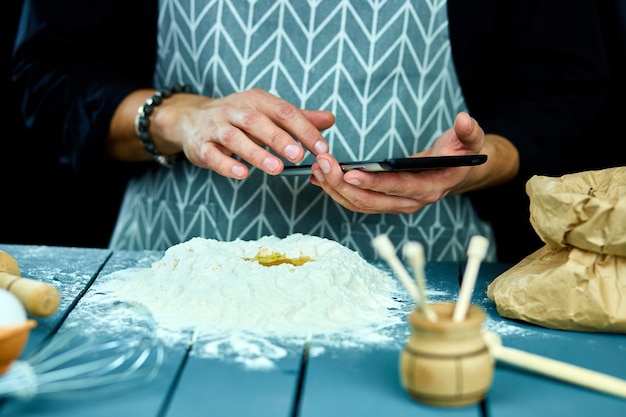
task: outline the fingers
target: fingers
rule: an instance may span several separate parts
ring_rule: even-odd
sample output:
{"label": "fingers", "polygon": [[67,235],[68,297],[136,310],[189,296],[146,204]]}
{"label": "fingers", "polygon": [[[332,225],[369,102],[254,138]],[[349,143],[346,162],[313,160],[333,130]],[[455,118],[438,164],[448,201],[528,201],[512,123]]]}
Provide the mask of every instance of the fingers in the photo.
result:
{"label": "fingers", "polygon": [[196,101],[187,103],[187,109],[180,110],[177,123],[184,126],[176,133],[182,137],[184,151],[189,160],[196,165],[214,170],[222,175],[234,178],[244,178],[250,173],[247,163],[271,175],[278,175],[284,167],[282,158],[295,163],[300,162],[304,157],[306,148],[315,155],[328,151],[328,145],[320,131],[329,127],[334,123],[334,117],[331,113],[323,111],[304,111],[287,102],[259,89],[258,88],[218,99],[196,96]]}
{"label": "fingers", "polygon": [[[307,116],[304,112],[292,104],[261,90],[253,89],[241,94],[248,105],[239,113],[235,113],[234,124],[260,143],[269,147],[292,162],[300,162],[304,156],[304,149],[293,139],[296,138],[307,149],[316,154],[328,151],[328,146],[319,129]],[[310,112],[309,114],[314,120],[325,128],[330,126],[332,117],[322,112]],[[294,145],[299,148],[288,147],[288,145]]]}
{"label": "fingers", "polygon": [[[349,210],[367,213],[385,213],[406,214],[413,213],[425,206],[440,200],[449,194],[454,193],[462,186],[472,190],[475,186],[475,180],[468,175],[472,172],[472,167],[455,167],[426,170],[418,172],[380,172],[374,173],[358,170],[354,170],[344,173],[333,156],[323,153],[317,156],[317,161],[312,168],[313,174],[312,183],[320,187],[337,202]],[[442,133],[431,148],[423,150],[420,156],[455,155],[479,153],[485,145],[485,135],[478,123],[466,113],[459,113],[455,119],[454,126]]]}
{"label": "fingers", "polygon": [[[249,173],[249,168],[242,160],[270,174],[276,174],[282,170],[283,164],[281,160],[266,149],[260,146],[246,133],[234,125],[234,121],[240,114],[232,109],[229,104],[219,105],[195,115],[195,119],[191,124],[192,126],[182,133],[184,137],[183,149],[188,159],[193,163],[201,167],[211,169],[223,176],[239,179],[245,178]],[[304,151],[296,144],[290,144],[282,151],[296,159]],[[240,160],[233,158],[233,155],[238,156]]]}
{"label": "fingers", "polygon": [[[313,110],[303,110],[302,112],[309,121],[314,124],[318,130],[324,130],[329,128],[335,123],[335,118],[333,114],[327,111]],[[323,153],[322,151],[318,153]]]}
{"label": "fingers", "polygon": [[207,142],[201,145],[200,154],[200,159],[201,163],[197,163],[192,161],[198,165],[204,164],[219,174],[226,177],[238,179],[243,179],[247,177],[249,173],[249,168],[244,164],[231,157],[232,154],[225,148],[217,144],[211,142]]}
{"label": "fingers", "polygon": [[312,166],[313,175],[311,179],[313,184],[321,187],[330,197],[349,210],[370,214],[382,213],[405,214],[413,213],[425,205],[434,202],[437,198],[433,195],[421,201],[406,196],[406,180],[412,178],[406,173],[368,173],[356,170],[344,174],[335,158],[327,154],[318,155],[317,162]]}

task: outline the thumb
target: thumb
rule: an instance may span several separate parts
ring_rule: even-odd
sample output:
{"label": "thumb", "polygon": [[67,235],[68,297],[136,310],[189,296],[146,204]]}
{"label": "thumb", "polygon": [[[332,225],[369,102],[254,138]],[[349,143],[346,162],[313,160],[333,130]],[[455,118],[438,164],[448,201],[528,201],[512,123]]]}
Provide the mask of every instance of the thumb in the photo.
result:
{"label": "thumb", "polygon": [[482,129],[475,119],[465,112],[461,112],[456,116],[454,124],[454,130],[456,135],[463,147],[472,152],[479,152],[483,146],[484,140],[484,133]]}

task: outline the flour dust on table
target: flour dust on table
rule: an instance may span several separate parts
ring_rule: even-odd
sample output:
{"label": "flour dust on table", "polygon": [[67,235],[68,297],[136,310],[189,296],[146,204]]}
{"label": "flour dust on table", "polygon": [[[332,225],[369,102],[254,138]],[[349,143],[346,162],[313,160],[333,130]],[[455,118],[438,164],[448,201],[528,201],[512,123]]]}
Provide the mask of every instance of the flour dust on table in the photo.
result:
{"label": "flour dust on table", "polygon": [[309,235],[294,234],[282,239],[268,236],[252,241],[237,240],[229,242],[198,238],[171,247],[150,268],[121,270],[98,280],[97,285],[83,300],[89,306],[80,310],[91,315],[89,322],[99,321],[99,332],[107,328],[132,327],[148,317],[160,338],[169,344],[193,343],[192,355],[233,360],[252,368],[270,368],[291,352],[301,353],[304,340],[311,339],[311,355],[320,354],[328,347],[352,348],[378,346],[398,347],[405,341],[406,316],[412,305],[391,274],[366,261],[356,252],[334,241]]}

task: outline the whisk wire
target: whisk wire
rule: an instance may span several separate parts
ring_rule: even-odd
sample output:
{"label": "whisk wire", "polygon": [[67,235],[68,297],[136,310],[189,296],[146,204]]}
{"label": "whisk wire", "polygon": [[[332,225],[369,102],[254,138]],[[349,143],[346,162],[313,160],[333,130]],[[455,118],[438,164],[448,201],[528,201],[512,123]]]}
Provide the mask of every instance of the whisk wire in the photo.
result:
{"label": "whisk wire", "polygon": [[[127,389],[129,385],[152,380],[157,374],[164,360],[164,347],[151,337],[139,337],[100,342],[94,339],[79,339],[65,333],[54,338],[42,349],[27,361],[16,361],[8,372],[0,378],[0,398],[7,396],[22,398],[30,398],[35,395],[45,395],[54,394],[56,398],[85,398],[84,394],[88,392],[91,399],[95,395],[107,395]],[[74,345],[67,349],[68,344]]]}
{"label": "whisk wire", "polygon": [[[57,392],[74,391],[82,391],[98,387],[105,387],[111,385],[123,383],[125,386],[134,382],[145,378],[152,374],[156,374],[157,367],[152,367],[140,369],[150,354],[139,356],[132,366],[118,373],[111,373],[104,375],[88,376],[80,378],[75,378],[71,380],[60,380],[43,384],[39,392],[40,394]],[[118,390],[123,388],[117,387]]]}
{"label": "whisk wire", "polygon": [[94,344],[89,341],[82,344],[78,344],[67,350],[61,350],[72,340],[67,334],[54,339],[35,355],[28,360],[29,363],[34,364],[39,372],[46,372],[67,363],[74,361],[79,358],[88,353],[93,356],[103,352],[120,348],[131,348],[137,344],[137,340],[126,339],[111,341],[99,344]]}
{"label": "whisk wire", "polygon": [[105,358],[55,370],[50,370],[44,373],[40,371],[38,365],[33,366],[33,367],[37,375],[42,375],[38,378],[40,383],[44,384],[53,381],[61,380],[79,375],[84,375],[92,373],[96,376],[103,375],[110,371],[115,369],[124,364],[125,361],[131,357],[132,352],[128,352],[119,357],[111,358]]}

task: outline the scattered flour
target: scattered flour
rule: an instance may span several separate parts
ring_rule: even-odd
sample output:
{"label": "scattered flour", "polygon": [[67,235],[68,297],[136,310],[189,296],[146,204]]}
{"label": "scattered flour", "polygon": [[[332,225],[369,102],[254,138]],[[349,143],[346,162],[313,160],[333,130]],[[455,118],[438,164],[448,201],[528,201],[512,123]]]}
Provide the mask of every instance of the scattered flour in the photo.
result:
{"label": "scattered flour", "polygon": [[[308,235],[294,234],[285,238],[265,237],[255,241],[222,242],[210,239],[195,238],[170,248],[151,268],[122,270],[98,280],[97,286],[84,300],[95,320],[112,327],[124,326],[132,328],[142,312],[152,320],[157,333],[167,344],[193,343],[192,354],[202,357],[229,359],[257,369],[271,368],[297,346],[300,354],[303,340],[312,339],[311,354],[319,354],[328,346],[351,348],[392,343],[398,340],[405,342],[406,334],[394,337],[399,328],[409,332],[403,324],[410,305],[392,275],[367,262],[355,252],[333,241]],[[260,262],[279,257],[284,263],[267,267]],[[312,259],[300,265],[293,265],[308,258]]]}

